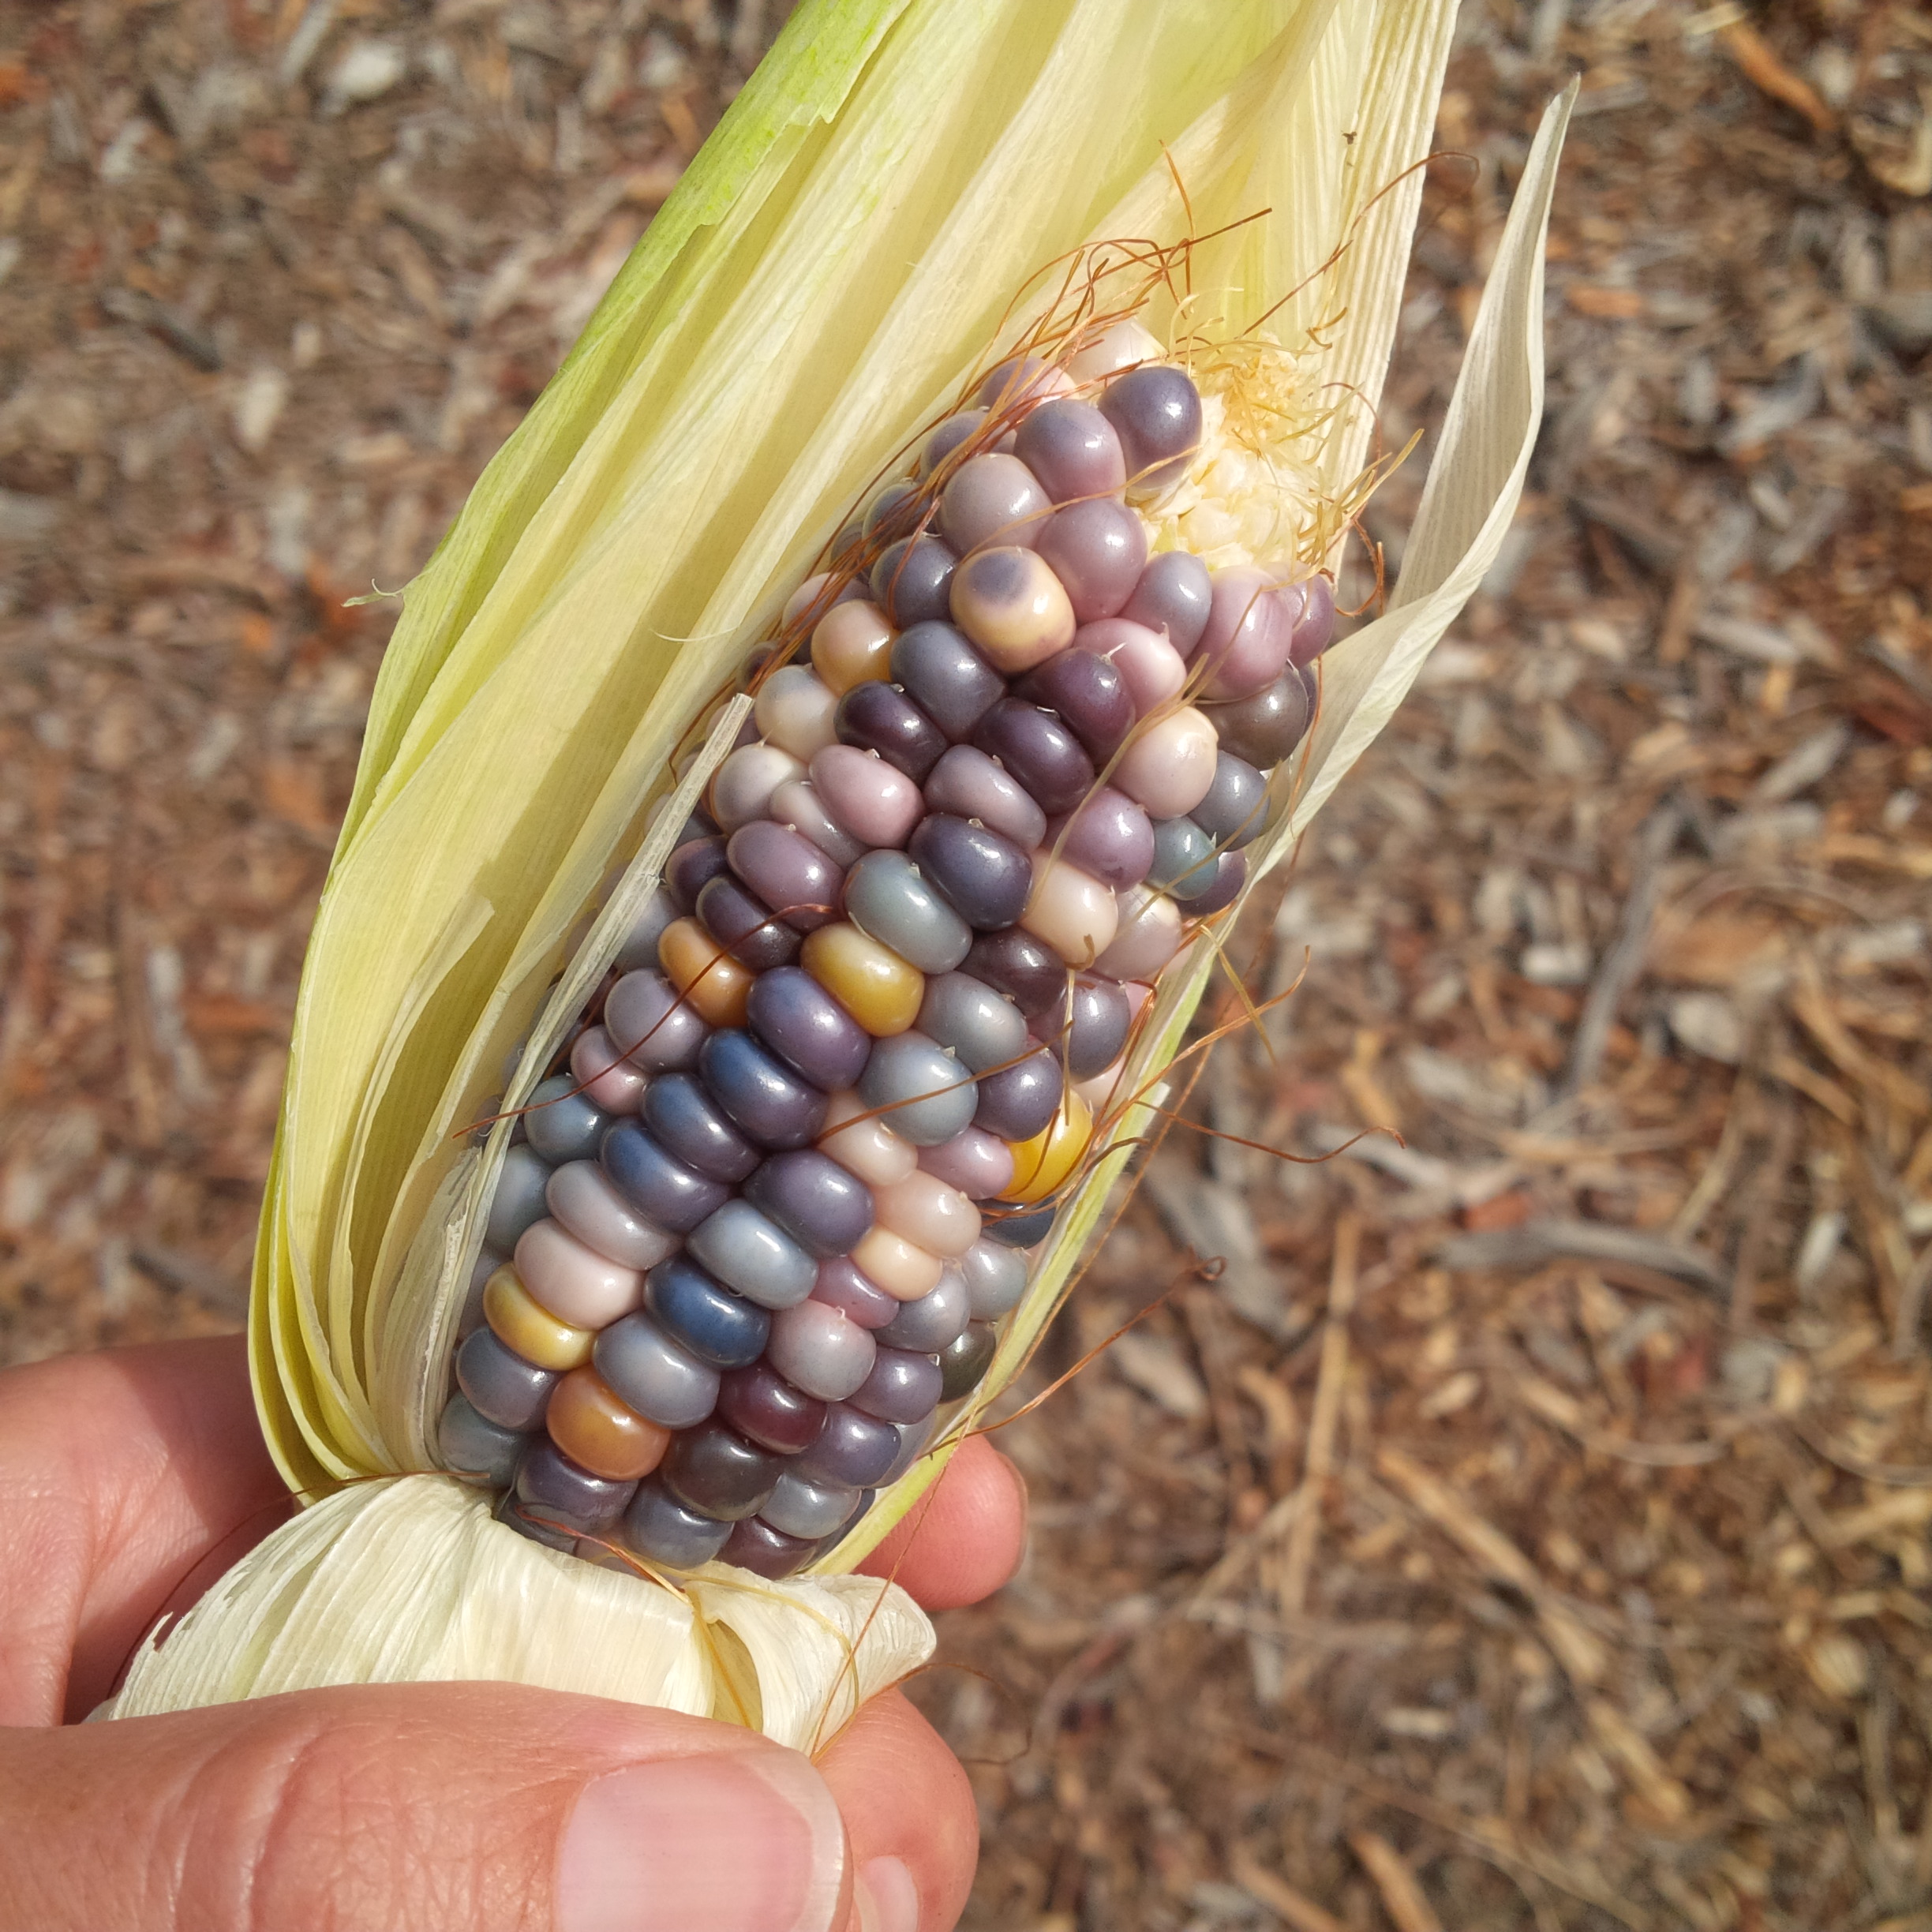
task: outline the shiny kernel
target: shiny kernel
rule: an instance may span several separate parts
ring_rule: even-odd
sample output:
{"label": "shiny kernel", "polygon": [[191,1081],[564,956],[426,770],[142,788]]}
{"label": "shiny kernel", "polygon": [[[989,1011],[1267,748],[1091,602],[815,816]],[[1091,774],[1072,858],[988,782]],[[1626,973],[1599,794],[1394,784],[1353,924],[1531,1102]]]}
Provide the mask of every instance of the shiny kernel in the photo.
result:
{"label": "shiny kernel", "polygon": [[882,610],[874,604],[863,601],[838,605],[821,620],[813,633],[811,649],[813,666],[835,698],[860,683],[887,676],[894,631]]}
{"label": "shiny kernel", "polygon": [[1050,946],[1067,964],[1082,969],[1091,968],[1115,938],[1118,915],[1114,891],[1092,876],[1061,860],[1054,860],[1043,853],[1036,856],[1035,880],[1028,905],[1020,923],[1024,930]]}
{"label": "shiny kernel", "polygon": [[1039,1135],[1014,1147],[1015,1178],[1000,1198],[1019,1204],[1031,1204],[1050,1196],[1074,1171],[1088,1150],[1093,1133],[1093,1118],[1087,1103],[1076,1092],[1069,1092],[1053,1119]]}
{"label": "shiny kernel", "polygon": [[661,1461],[671,1440],[671,1432],[641,1417],[623,1403],[593,1368],[583,1365],[567,1375],[552,1394],[545,1419],[549,1435],[560,1450],[593,1474],[613,1481],[632,1481],[650,1473]]}
{"label": "shiny kernel", "polygon": [[713,1026],[733,1028],[743,1025],[750,991],[756,975],[725,953],[717,941],[693,919],[680,919],[666,929],[659,942],[659,960],[666,975],[693,1010]]}
{"label": "shiny kernel", "polygon": [[874,1190],[874,1204],[878,1224],[944,1259],[955,1259],[964,1254],[980,1237],[980,1214],[970,1200],[957,1189],[922,1169],[893,1185]]}
{"label": "shiny kernel", "polygon": [[530,1297],[513,1269],[506,1265],[492,1275],[484,1290],[484,1313],[489,1328],[504,1344],[525,1361],[542,1368],[555,1371],[574,1369],[590,1361],[596,1334],[557,1320]]}
{"label": "shiny kernel", "polygon": [[918,1156],[913,1147],[892,1131],[884,1118],[871,1114],[856,1092],[847,1091],[832,1095],[818,1148],[851,1172],[874,1188],[903,1181],[915,1168]]}
{"label": "shiny kernel", "polygon": [[936,1288],[945,1271],[942,1259],[882,1226],[874,1226],[852,1252],[852,1261],[872,1282],[900,1302],[918,1300]]}
{"label": "shiny kernel", "polygon": [[913,1025],[924,996],[925,976],[900,956],[848,922],[823,927],[807,938],[799,959],[803,968],[874,1037],[888,1037],[904,1032]]}

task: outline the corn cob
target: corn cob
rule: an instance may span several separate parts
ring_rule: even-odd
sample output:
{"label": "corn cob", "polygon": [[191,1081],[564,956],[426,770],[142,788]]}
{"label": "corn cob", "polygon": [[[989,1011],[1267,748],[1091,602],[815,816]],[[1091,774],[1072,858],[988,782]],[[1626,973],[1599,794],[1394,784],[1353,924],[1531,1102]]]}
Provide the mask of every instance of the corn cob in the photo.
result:
{"label": "corn cob", "polygon": [[756,706],[617,957],[631,968],[593,997],[562,1067],[537,1086],[491,1202],[438,1443],[445,1466],[504,1492],[503,1520],[552,1546],[685,1571],[713,1559],[774,1578],[818,1556],[923,1447],[939,1410],[979,1386],[1055,1208],[1120,1102],[1130,1033],[1170,958],[1240,895],[1248,846],[1267,826],[1269,783],[1306,732],[1335,611],[1330,581],[1297,556],[1213,570],[1191,549],[1149,553],[1148,521],[1204,466],[1201,390],[1135,319],[1070,335],[1055,355],[1007,361],[924,439],[910,474],[886,484],[793,597],[751,684]]}
{"label": "corn cob", "polygon": [[[1561,114],[1533,153],[1391,609],[1324,663],[1310,728],[1334,545],[1369,466],[1365,414],[1332,399],[1377,391],[1453,6],[1447,0],[1051,0],[953,9],[917,0],[808,1],[417,587],[391,653],[311,957],[260,1254],[252,1340],[264,1425],[293,1488],[318,1503],[255,1552],[130,1673],[122,1712],[374,1677],[497,1675],[730,1716],[808,1747],[926,1653],[930,1633],[907,1599],[847,1571],[919,1496],[1057,1306],[1202,989],[1243,880],[1279,859],[1382,722],[1494,555],[1519,492],[1540,402],[1538,253]],[[1097,173],[1076,190],[1041,168],[1047,133],[1075,127]],[[1009,286],[1045,259],[1074,263],[1059,295]],[[898,277],[890,301],[871,301],[847,251]]]}

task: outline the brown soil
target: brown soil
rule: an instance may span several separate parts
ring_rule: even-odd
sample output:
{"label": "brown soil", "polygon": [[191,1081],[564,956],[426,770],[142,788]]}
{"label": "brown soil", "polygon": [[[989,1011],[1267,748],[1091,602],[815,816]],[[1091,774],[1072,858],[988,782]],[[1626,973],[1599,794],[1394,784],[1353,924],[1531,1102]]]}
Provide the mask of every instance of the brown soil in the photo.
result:
{"label": "brown soil", "polygon": [[[1159,1303],[1052,1402],[1002,1432],[1036,1499],[1027,1567],[994,1603],[952,1617],[918,1697],[972,1766],[989,1844],[969,1926],[1011,1932],[1245,1928],[1932,1928],[1932,1403],[1925,1305],[1932,1280],[1932,626],[1930,34],[1904,4],[1469,0],[1383,426],[1426,442],[1369,512],[1393,567],[1534,118],[1568,73],[1585,77],[1552,240],[1549,417],[1516,534],[1412,701],[1243,929],[1250,985],[1293,997],[1222,1046],[1035,1372],[1035,1387]],[[0,12],[0,1360],[236,1323],[300,958],[393,606],[346,600],[406,580],[549,372],[781,10],[684,4],[72,0]]]}

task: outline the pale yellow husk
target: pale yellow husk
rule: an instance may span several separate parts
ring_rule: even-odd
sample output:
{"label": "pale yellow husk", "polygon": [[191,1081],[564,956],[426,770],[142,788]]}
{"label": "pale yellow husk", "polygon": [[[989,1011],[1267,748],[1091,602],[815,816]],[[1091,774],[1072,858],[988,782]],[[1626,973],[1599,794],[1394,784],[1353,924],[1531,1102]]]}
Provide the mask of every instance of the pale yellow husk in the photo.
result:
{"label": "pale yellow husk", "polygon": [[[118,1708],[129,1713],[315,1683],[466,1676],[556,1684],[733,1718],[811,1748],[868,1691],[923,1661],[931,1633],[903,1593],[834,1574],[777,1587],[717,1574],[679,1593],[533,1547],[429,1466],[455,1305],[506,1129],[477,1151],[459,1131],[485,1108],[511,1043],[530,1035],[512,1105],[612,953],[683,809],[644,829],[680,733],[759,635],[865,487],[1017,324],[1007,305],[1043,263],[1102,238],[1178,241],[1265,212],[1193,253],[1193,288],[1229,331],[1261,317],[1283,343],[1317,343],[1323,380],[1363,406],[1338,409],[1294,466],[1303,483],[1339,496],[1368,460],[1455,8],[1435,0],[808,0],[651,229],[557,380],[490,470],[407,602],[376,693],[361,768],[311,945],[259,1252],[251,1336],[258,1398],[272,1452],[310,1508],[248,1557],[166,1641],[140,1657]],[[1516,505],[1541,407],[1541,248],[1567,103],[1557,104],[1528,159],[1391,607],[1327,659],[1320,724],[1283,783],[1293,801],[1256,871],[1278,862],[1389,714],[1495,556]],[[982,1395],[1003,1385],[1050,1317],[1145,1110],[1063,1213]],[[1151,1081],[1173,1053],[1215,963],[1204,942],[1169,969],[1133,1075]],[[849,1567],[914,1503],[970,1425],[975,1403],[822,1567]],[[1189,321],[1161,297],[1144,320],[1171,337]]]}

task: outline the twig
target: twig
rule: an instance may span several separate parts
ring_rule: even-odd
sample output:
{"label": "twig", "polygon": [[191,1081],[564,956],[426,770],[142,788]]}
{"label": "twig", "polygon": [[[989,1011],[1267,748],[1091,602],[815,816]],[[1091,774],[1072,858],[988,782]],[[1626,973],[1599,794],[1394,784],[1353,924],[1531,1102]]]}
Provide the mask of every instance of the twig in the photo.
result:
{"label": "twig", "polygon": [[1541,1267],[1552,1260],[1569,1259],[1642,1267],[1713,1292],[1721,1285],[1722,1275],[1717,1262],[1702,1250],[1657,1235],[1605,1223],[1550,1219],[1526,1222],[1520,1226],[1450,1237],[1436,1249],[1437,1260],[1452,1270]]}
{"label": "twig", "polygon": [[1646,822],[1638,840],[1634,874],[1618,934],[1604,955],[1577,1025],[1570,1065],[1559,1091],[1567,1096],[1597,1084],[1619,1006],[1641,972],[1648,949],[1664,863],[1679,837],[1683,821],[1680,807],[1673,799],[1659,807]]}
{"label": "twig", "polygon": [[1332,1470],[1334,1445],[1350,1352],[1348,1323],[1356,1298],[1361,1223],[1358,1217],[1350,1213],[1340,1218],[1336,1226],[1327,1312],[1302,1480],[1298,1492],[1303,1500],[1291,1526],[1276,1594],[1282,1616],[1291,1619],[1302,1614],[1320,1525],[1322,1500]]}
{"label": "twig", "polygon": [[1289,1885],[1245,1851],[1237,1849],[1230,1855],[1229,1872],[1235,1884],[1277,1915],[1295,1932],[1349,1932],[1343,1923]]}
{"label": "twig", "polygon": [[1442,1923],[1421,1890],[1419,1883],[1395,1848],[1380,1835],[1363,1829],[1349,1834],[1349,1843],[1373,1883],[1387,1911],[1401,1932],[1444,1932]]}

